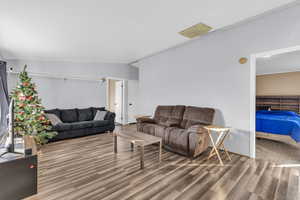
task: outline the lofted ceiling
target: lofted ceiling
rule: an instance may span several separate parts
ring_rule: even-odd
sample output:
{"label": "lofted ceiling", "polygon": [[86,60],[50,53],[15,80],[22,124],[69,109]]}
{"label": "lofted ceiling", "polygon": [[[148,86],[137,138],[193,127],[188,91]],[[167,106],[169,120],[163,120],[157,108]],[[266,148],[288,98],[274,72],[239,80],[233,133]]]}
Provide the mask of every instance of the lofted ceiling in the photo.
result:
{"label": "lofted ceiling", "polygon": [[289,72],[300,71],[300,51],[293,51],[295,52],[291,52],[273,56],[271,57],[259,58],[257,59],[257,63],[256,74],[259,75],[267,74],[280,73]]}
{"label": "lofted ceiling", "polygon": [[224,1],[216,0],[131,0],[127,1],[121,0],[28,0],[24,1],[16,0],[0,0],[0,54],[3,58],[10,59],[68,60],[73,61],[129,63],[144,57],[183,43],[189,40],[178,34],[179,31],[201,22],[211,26],[215,30],[228,26],[292,2],[295,0],[228,0]]}

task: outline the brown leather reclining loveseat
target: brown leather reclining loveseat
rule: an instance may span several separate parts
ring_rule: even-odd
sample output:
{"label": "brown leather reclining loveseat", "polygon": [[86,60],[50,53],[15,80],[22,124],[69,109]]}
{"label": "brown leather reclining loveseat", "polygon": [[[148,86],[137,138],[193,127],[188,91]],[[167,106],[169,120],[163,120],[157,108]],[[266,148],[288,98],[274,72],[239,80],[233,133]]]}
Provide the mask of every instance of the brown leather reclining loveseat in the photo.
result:
{"label": "brown leather reclining loveseat", "polygon": [[162,138],[164,148],[166,149],[183,155],[195,157],[200,154],[208,148],[209,142],[209,137],[206,130],[202,126],[211,125],[213,121],[215,111],[211,108],[206,108],[187,106],[177,105],[175,106],[157,106],[155,113],[154,118],[147,118],[143,117],[137,119],[137,127],[138,131],[157,136]]}

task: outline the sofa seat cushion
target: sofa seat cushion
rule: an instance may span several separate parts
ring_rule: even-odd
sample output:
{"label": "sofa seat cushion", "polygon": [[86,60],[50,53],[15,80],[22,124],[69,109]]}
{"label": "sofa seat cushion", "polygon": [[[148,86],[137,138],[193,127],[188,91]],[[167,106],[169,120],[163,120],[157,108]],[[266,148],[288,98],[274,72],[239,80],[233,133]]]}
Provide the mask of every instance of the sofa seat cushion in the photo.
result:
{"label": "sofa seat cushion", "polygon": [[88,108],[84,109],[78,109],[78,120],[81,121],[89,121],[93,120],[93,112],[91,108]]}
{"label": "sofa seat cushion", "polygon": [[100,127],[109,125],[110,121],[108,120],[93,120],[92,122],[91,120],[93,127]]}
{"label": "sofa seat cushion", "polygon": [[68,123],[77,122],[78,120],[78,116],[77,109],[63,109],[65,110],[61,110],[61,119],[64,123]]}
{"label": "sofa seat cushion", "polygon": [[165,129],[164,144],[170,147],[179,151],[180,152],[188,152],[189,142],[189,133],[184,129],[173,127],[169,127]]}
{"label": "sofa seat cushion", "polygon": [[73,127],[72,128],[72,123],[60,123],[56,124],[54,127],[53,125],[53,130],[56,131],[67,131],[72,129]]}
{"label": "sofa seat cushion", "polygon": [[91,121],[83,121],[79,122],[75,122],[71,123],[72,125],[72,129],[77,129],[92,128],[93,126],[93,122]]}

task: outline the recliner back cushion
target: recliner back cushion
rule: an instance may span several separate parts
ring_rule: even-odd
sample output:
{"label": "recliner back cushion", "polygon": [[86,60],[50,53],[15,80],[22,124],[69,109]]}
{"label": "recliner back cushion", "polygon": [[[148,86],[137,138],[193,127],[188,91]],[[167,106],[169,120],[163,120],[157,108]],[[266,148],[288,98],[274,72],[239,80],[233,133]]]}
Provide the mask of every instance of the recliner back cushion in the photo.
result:
{"label": "recliner back cushion", "polygon": [[208,125],[212,124],[214,116],[215,110],[211,108],[205,108],[189,106],[187,107],[186,107],[180,127],[186,129],[194,125]]}
{"label": "recliner back cushion", "polygon": [[177,122],[178,126],[180,125],[183,118],[183,114],[185,109],[185,106],[179,105],[175,105],[177,106],[158,106],[155,112],[154,119],[157,124],[165,126],[167,124],[171,124],[168,122],[172,122],[172,125],[175,126]]}
{"label": "recliner back cushion", "polygon": [[78,116],[77,109],[63,109],[65,110],[61,110],[61,119],[64,123],[68,123],[77,122],[78,120]]}
{"label": "recliner back cushion", "polygon": [[93,120],[93,113],[91,108],[88,108],[84,109],[78,109],[78,120],[81,121],[89,121]]}

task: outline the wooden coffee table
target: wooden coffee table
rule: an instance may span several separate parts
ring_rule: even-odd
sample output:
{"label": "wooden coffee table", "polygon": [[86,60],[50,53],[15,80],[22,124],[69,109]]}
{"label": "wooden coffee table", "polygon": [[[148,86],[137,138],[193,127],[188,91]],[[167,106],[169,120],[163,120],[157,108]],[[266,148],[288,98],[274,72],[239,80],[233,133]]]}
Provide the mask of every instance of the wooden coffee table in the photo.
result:
{"label": "wooden coffee table", "polygon": [[118,138],[121,138],[130,142],[131,144],[131,150],[133,151],[135,145],[139,147],[140,147],[140,168],[143,169],[144,167],[144,147],[150,145],[158,143],[159,145],[159,153],[158,158],[159,156],[159,162],[161,162],[162,146],[162,139],[158,137],[142,133],[142,132],[127,131],[121,130],[121,131],[113,133],[114,141],[114,153],[116,153],[118,152],[117,145]]}

